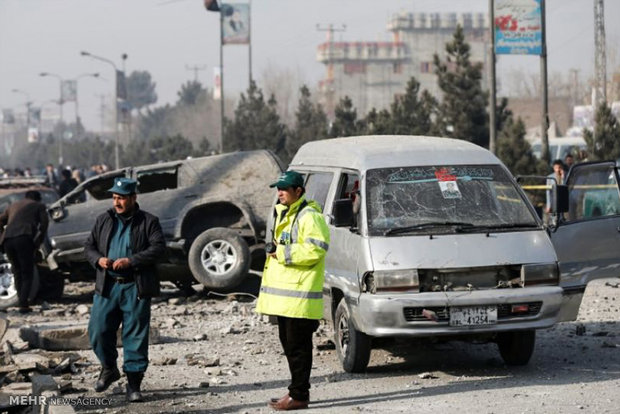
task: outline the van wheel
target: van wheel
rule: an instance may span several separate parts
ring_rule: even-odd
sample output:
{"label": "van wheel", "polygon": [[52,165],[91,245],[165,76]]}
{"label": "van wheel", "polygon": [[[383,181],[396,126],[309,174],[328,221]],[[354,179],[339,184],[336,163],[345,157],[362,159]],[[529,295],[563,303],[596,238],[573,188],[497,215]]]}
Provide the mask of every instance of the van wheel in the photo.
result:
{"label": "van wheel", "polygon": [[526,365],[529,361],[533,353],[535,345],[535,340],[536,330],[527,330],[525,331],[502,332],[497,335],[497,343],[501,356],[506,364],[515,366]]}
{"label": "van wheel", "polygon": [[[0,263],[0,310],[4,310],[10,307],[18,306],[18,297],[15,284],[15,280],[11,265],[8,261]],[[39,290],[39,274],[35,265],[33,275],[33,279],[28,302],[33,303]]]}
{"label": "van wheel", "polygon": [[369,362],[371,350],[371,337],[355,329],[351,319],[349,311],[344,298],[342,298],[337,308],[334,319],[334,329],[336,349],[340,360],[346,372],[355,373],[363,372],[366,368]]}
{"label": "van wheel", "polygon": [[194,240],[189,250],[188,263],[194,278],[208,288],[227,289],[237,286],[248,274],[250,263],[250,252],[247,244],[243,238],[233,231],[225,228],[213,228],[203,232]]}

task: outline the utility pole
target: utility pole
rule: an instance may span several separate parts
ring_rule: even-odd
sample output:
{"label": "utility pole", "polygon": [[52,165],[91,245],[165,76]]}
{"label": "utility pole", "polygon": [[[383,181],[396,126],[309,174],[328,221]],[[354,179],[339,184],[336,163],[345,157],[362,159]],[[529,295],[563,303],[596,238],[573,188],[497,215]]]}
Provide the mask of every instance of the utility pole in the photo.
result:
{"label": "utility pole", "polygon": [[327,34],[328,53],[326,61],[327,61],[327,77],[326,82],[328,90],[327,93],[327,114],[333,118],[335,109],[333,84],[334,78],[334,52],[333,48],[334,32],[342,32],[346,31],[346,25],[342,24],[340,28],[334,28],[334,25],[330,23],[327,27],[321,27],[318,23],[316,26],[316,30],[320,32],[326,32]]}
{"label": "utility pole", "polygon": [[496,116],[496,65],[495,42],[495,33],[494,0],[489,0],[489,20],[491,23],[489,29],[490,40],[489,49],[490,60],[489,65],[490,102],[489,103],[489,151],[496,155],[496,137],[497,133]]}
{"label": "utility pole", "polygon": [[594,0],[595,38],[595,95],[593,104],[595,113],[599,105],[607,102],[606,95],[606,44],[605,35],[604,12],[604,0]]}
{"label": "utility pole", "polygon": [[546,0],[541,0],[541,53],[540,60],[542,105],[541,121],[541,158],[549,163],[551,162],[550,157],[548,137],[549,122],[548,97],[547,63],[546,27]]}
{"label": "utility pole", "polygon": [[197,65],[191,66],[186,64],[185,66],[186,70],[193,71],[194,73],[194,80],[195,82],[199,82],[198,72],[201,71],[206,70],[207,68],[207,66],[203,65],[199,66]]}

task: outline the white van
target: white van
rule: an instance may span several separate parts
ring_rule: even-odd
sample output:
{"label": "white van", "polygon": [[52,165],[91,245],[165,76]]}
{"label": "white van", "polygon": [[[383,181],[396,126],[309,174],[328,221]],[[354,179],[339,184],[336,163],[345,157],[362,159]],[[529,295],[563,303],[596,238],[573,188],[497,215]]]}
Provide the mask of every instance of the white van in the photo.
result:
{"label": "white van", "polygon": [[[327,255],[324,292],[325,318],[333,322],[337,352],[346,372],[361,372],[368,365],[373,337],[454,338],[496,342],[506,364],[521,365],[528,362],[534,350],[536,329],[552,327],[557,321],[575,319],[588,276],[587,269],[598,264],[586,245],[564,244],[562,250],[580,259],[566,268],[569,288],[563,289],[557,255],[546,228],[508,169],[490,151],[463,140],[415,136],[363,136],[315,141],[302,145],[288,168],[304,174],[307,197],[322,205],[332,238]],[[555,235],[562,234],[590,239],[584,232],[590,227],[578,224],[560,227]],[[584,169],[575,183],[578,190],[592,168],[607,182],[613,165]],[[553,208],[564,212],[569,203],[566,193]],[[605,264],[618,259],[610,247]]]}
{"label": "white van", "polygon": [[[551,161],[559,159],[563,161],[567,154],[571,154],[576,158],[580,150],[587,150],[587,144],[583,137],[560,137],[556,138],[549,138],[549,147],[550,159]],[[531,145],[533,154],[538,158],[541,159],[542,146],[541,139],[537,139]]]}

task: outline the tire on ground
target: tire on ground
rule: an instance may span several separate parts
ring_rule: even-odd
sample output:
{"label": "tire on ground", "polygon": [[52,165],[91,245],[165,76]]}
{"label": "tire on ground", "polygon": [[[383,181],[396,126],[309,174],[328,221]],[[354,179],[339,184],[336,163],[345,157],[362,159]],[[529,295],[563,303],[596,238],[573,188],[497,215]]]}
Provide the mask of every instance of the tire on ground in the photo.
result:
{"label": "tire on ground", "polygon": [[63,276],[50,272],[48,268],[42,267],[37,267],[39,274],[39,288],[37,298],[41,300],[55,300],[60,299],[63,295],[65,280]]}
{"label": "tire on ground", "polygon": [[515,366],[526,365],[529,361],[534,351],[536,331],[534,330],[526,330],[522,331],[502,332],[497,335],[497,343],[501,356],[506,364]]}
{"label": "tire on ground", "polygon": [[237,286],[248,274],[250,263],[250,252],[247,244],[244,239],[232,230],[224,228],[212,228],[201,233],[193,242],[189,250],[188,263],[191,271],[196,280],[208,288],[221,289],[227,289]]}
{"label": "tire on ground", "polygon": [[[0,310],[4,310],[10,307],[17,306],[18,304],[18,298],[16,289],[14,276],[9,261],[0,264]],[[30,303],[33,303],[39,290],[39,274],[35,266],[29,299]]]}
{"label": "tire on ground", "polygon": [[353,373],[357,373],[365,371],[370,359],[371,347],[371,337],[355,329],[347,306],[344,297],[338,305],[335,313],[334,322],[334,333],[337,353],[345,371]]}

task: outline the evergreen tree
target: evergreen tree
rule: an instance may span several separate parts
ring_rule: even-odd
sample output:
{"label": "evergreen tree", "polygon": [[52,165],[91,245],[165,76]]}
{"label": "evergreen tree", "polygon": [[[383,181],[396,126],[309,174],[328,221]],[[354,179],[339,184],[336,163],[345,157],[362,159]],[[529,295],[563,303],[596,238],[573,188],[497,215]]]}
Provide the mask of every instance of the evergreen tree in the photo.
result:
{"label": "evergreen tree", "polygon": [[331,126],[329,135],[332,137],[344,137],[358,135],[358,130],[357,111],[353,106],[352,100],[346,95],[345,97],[340,99],[339,103],[335,106],[335,118]]}
{"label": "evergreen tree", "polygon": [[152,81],[150,73],[147,71],[135,71],[130,74],[126,81],[127,95],[127,100],[130,105],[130,108],[134,108],[139,111],[144,107],[156,103],[158,98],[155,88],[156,88],[156,83]]}
{"label": "evergreen tree", "polygon": [[223,147],[225,152],[240,150],[269,149],[280,155],[285,155],[286,126],[281,121],[276,109],[277,103],[273,95],[266,103],[262,90],[257,87],[256,83],[252,81],[247,91],[247,95],[243,93],[235,111],[233,120],[225,120]]}
{"label": "evergreen tree", "polygon": [[547,168],[544,162],[542,162],[533,155],[530,144],[525,139],[526,130],[524,122],[520,118],[514,122],[513,116],[509,116],[504,121],[503,128],[498,135],[497,150],[497,155],[514,175],[526,175],[545,174]]}
{"label": "evergreen tree", "polygon": [[182,85],[180,90],[177,93],[179,98],[177,104],[182,105],[189,106],[197,104],[200,99],[204,99],[203,95],[206,95],[206,89],[203,88],[201,83],[197,81],[188,81]]}
{"label": "evergreen tree", "polygon": [[394,126],[390,112],[384,109],[377,112],[376,108],[372,108],[365,118],[359,121],[357,124],[358,133],[362,135],[386,135],[393,134]]}
{"label": "evergreen tree", "polygon": [[620,158],[620,125],[618,120],[611,111],[610,107],[603,102],[597,109],[596,113],[594,133],[584,128],[583,135],[588,147],[589,159],[593,161],[598,160],[616,160]]}
{"label": "evergreen tree", "polygon": [[294,130],[290,134],[287,140],[286,148],[289,159],[291,159],[300,147],[307,142],[326,138],[328,130],[328,119],[320,104],[314,104],[311,100],[311,93],[305,84],[300,90],[300,97],[296,114],[296,118]]}
{"label": "evergreen tree", "polygon": [[487,96],[481,87],[482,69],[482,63],[473,64],[470,60],[470,46],[465,40],[462,26],[457,26],[452,41],[446,44],[447,59],[443,63],[436,53],[434,57],[435,72],[438,78],[438,84],[443,94],[442,102],[439,107],[437,119],[437,131],[442,135],[466,140],[487,148],[489,139],[487,126],[488,122],[486,109],[487,103]]}
{"label": "evergreen tree", "polygon": [[419,98],[420,83],[413,77],[409,80],[406,89],[405,94],[401,96],[397,96],[391,106],[391,118],[392,130],[388,133],[399,135],[429,135],[432,125],[432,117],[436,111],[437,101],[425,90]]}

